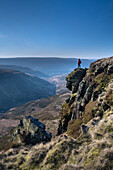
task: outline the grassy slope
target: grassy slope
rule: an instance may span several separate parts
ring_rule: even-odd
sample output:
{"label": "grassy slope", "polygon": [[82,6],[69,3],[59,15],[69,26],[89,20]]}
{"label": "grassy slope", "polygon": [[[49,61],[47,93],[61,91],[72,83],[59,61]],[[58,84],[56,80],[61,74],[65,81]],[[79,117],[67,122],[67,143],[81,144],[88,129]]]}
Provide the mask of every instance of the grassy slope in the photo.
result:
{"label": "grassy slope", "polygon": [[65,134],[58,137],[57,137],[50,142],[44,145],[42,144],[31,147],[32,148],[26,147],[12,148],[6,152],[5,153],[1,152],[0,155],[1,163],[1,167],[6,169],[10,168],[15,169],[39,169],[44,170],[44,169],[48,170],[52,169],[53,170],[59,169],[60,170],[62,169],[67,170],[71,169],[73,170],[77,168],[78,166],[78,169],[89,169],[87,170],[93,169],[91,170],[98,169],[105,169],[105,170],[113,168],[113,139],[112,135],[113,129],[113,111],[109,111],[111,112],[106,112],[101,120],[99,117],[94,119],[90,121],[87,125],[89,128],[88,132],[85,134],[82,133],[80,137],[76,140],[70,137],[69,137]]}

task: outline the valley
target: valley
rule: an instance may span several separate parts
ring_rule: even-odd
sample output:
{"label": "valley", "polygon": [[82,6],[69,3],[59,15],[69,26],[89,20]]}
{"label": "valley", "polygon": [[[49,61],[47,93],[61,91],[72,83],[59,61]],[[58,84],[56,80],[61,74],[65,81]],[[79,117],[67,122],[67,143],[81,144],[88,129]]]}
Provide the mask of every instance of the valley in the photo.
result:
{"label": "valley", "polygon": [[22,116],[30,115],[33,116],[41,121],[46,125],[46,129],[50,131],[52,133],[53,137],[56,135],[57,131],[59,114],[62,108],[62,103],[65,102],[66,98],[68,98],[70,94],[70,92],[64,92],[64,93],[53,96],[46,98],[29,102],[20,106],[15,107],[7,111],[6,113],[0,114],[0,141],[1,145],[0,146],[0,150],[3,149],[4,149],[9,145],[11,141],[12,135],[14,129],[18,124]]}
{"label": "valley", "polygon": [[[72,68],[73,60],[65,59],[35,59],[37,60],[31,59],[19,59],[12,59],[11,64],[8,59],[0,59],[2,64],[4,65],[0,65],[0,73],[2,84],[1,82],[0,87],[1,92],[0,95],[1,103],[0,107],[1,111],[0,116],[0,138],[1,144],[0,149],[5,148],[6,146],[6,140],[10,145],[11,136],[14,129],[18,124],[22,116],[29,115],[33,116],[37,118],[45,124],[47,129],[52,133],[53,137],[57,134],[57,131],[59,114],[62,108],[62,103],[70,96],[70,91],[66,87],[66,81],[65,79],[70,69],[68,66],[68,68],[66,73],[61,71],[61,65],[64,61],[64,66],[70,63]],[[38,60],[37,65],[41,63],[43,64],[43,71],[50,69],[48,75],[42,72],[34,70],[36,68],[34,66]],[[52,75],[51,70],[47,65],[45,69],[44,68],[47,61],[50,63],[49,66],[52,64],[54,68]],[[30,64],[30,67],[23,66],[23,62],[27,61],[27,66]],[[86,64],[84,67],[92,62],[90,61],[84,60]],[[56,66],[61,62],[59,67]],[[58,61],[55,66],[55,61]],[[16,64],[18,65],[10,65],[12,64]],[[29,61],[32,61],[31,64]],[[59,75],[59,71],[61,72]],[[39,66],[42,67],[42,65]],[[17,63],[18,60],[18,64]]]}

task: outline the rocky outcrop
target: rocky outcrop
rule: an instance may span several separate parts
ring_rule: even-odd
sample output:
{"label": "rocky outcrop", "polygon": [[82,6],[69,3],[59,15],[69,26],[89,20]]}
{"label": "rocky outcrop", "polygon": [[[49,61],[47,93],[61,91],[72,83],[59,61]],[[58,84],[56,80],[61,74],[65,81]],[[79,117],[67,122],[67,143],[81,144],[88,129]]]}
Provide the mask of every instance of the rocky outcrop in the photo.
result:
{"label": "rocky outcrop", "polygon": [[20,119],[20,124],[18,126],[15,130],[13,134],[13,140],[17,142],[17,143],[32,144],[41,143],[41,142],[45,143],[51,140],[52,134],[50,132],[46,131],[45,130],[45,125],[39,121],[35,118],[31,116],[24,116],[26,117],[22,117],[21,121]]}
{"label": "rocky outcrop", "polygon": [[86,71],[86,69],[79,68],[77,69],[76,69],[66,77],[66,82],[67,80],[66,86],[68,89],[72,91],[72,93],[75,93],[77,91],[79,84],[85,75]]}
{"label": "rocky outcrop", "polygon": [[[92,63],[89,69],[82,69],[80,68],[76,69],[66,77],[67,84],[67,88],[72,91],[71,97],[67,99],[65,103],[63,103],[62,108],[59,119],[58,134],[60,134],[68,130],[68,126],[70,121],[73,121],[77,119],[82,119],[81,124],[86,123],[90,120],[96,116],[98,116],[102,117],[105,110],[109,110],[111,107],[110,101],[108,101],[111,95],[112,95],[112,88],[108,87],[112,84],[113,74],[113,57],[110,58],[102,59]],[[72,127],[72,122],[71,125]]]}

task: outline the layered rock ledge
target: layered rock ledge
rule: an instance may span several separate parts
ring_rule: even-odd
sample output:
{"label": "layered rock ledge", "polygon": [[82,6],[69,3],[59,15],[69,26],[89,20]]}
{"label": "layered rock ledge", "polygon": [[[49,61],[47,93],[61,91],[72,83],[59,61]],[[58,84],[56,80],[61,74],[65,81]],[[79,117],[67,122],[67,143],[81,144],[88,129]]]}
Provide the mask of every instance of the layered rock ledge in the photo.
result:
{"label": "layered rock ledge", "polygon": [[[72,72],[66,77],[67,84],[66,85],[69,90],[73,92],[72,93],[71,95],[62,106],[62,110],[59,117],[58,135],[64,133],[64,132],[69,130],[69,134],[73,134],[74,132],[70,133],[70,129],[74,129],[75,126],[80,127],[81,124],[82,126],[82,123],[86,123],[92,119],[93,118],[98,116],[102,117],[104,112],[104,111],[112,109],[111,108],[111,104],[110,97],[112,101],[113,93],[113,91],[111,87],[113,76],[113,57],[109,57],[111,58],[102,59],[95,62],[90,65],[89,69],[84,69],[80,68],[76,69]],[[77,136],[80,134],[78,132]]]}

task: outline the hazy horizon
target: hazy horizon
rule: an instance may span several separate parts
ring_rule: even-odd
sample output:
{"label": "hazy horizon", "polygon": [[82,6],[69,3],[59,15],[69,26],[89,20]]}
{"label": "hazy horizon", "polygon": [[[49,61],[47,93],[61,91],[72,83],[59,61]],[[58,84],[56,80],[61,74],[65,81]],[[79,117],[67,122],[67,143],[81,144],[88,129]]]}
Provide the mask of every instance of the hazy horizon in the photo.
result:
{"label": "hazy horizon", "polygon": [[96,60],[104,58],[112,57],[112,55],[110,56],[104,56],[96,58],[94,57],[90,58],[92,57],[89,58],[85,57],[81,57],[77,56],[79,57],[67,56],[0,56],[0,59],[4,59],[17,58],[58,58],[71,59],[79,59],[77,58],[83,59],[87,59],[91,60],[96,59],[94,60],[98,59]]}

